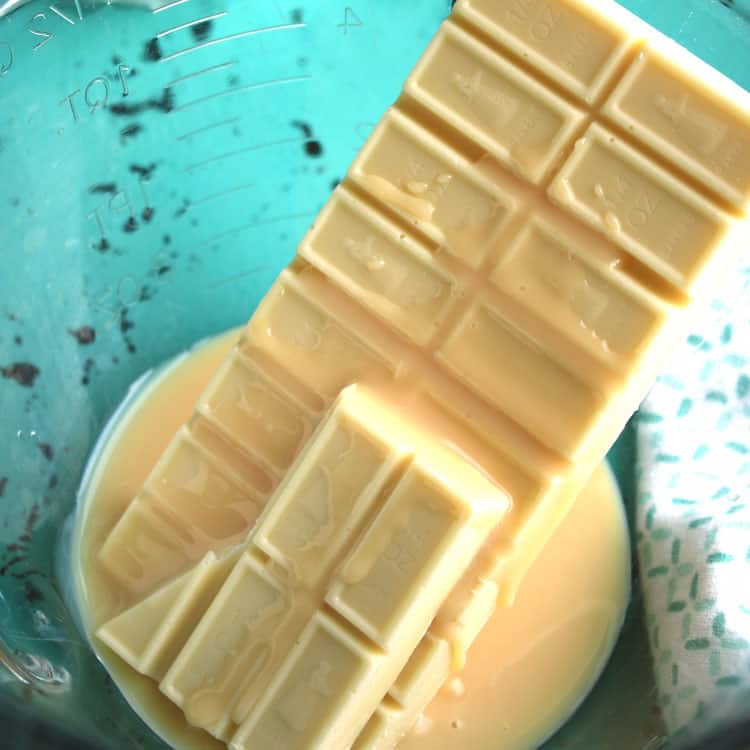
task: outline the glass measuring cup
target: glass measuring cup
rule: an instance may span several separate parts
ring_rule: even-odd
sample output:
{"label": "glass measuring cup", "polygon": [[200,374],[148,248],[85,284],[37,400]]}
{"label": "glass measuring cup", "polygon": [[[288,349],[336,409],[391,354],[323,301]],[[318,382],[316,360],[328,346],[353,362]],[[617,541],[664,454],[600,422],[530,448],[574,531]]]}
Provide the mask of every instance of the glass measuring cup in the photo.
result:
{"label": "glass measuring cup", "polygon": [[[66,716],[80,733],[109,736],[115,743],[158,746],[124,705],[78,635],[53,576],[52,547],[63,518],[70,511],[87,452],[130,383],[144,371],[203,337],[243,321],[288,259],[300,237],[449,8],[449,0],[422,0],[406,4],[388,0],[360,4],[269,1],[236,8],[197,0],[156,4],[150,8],[70,2],[25,4],[0,20],[0,182],[3,334],[0,350],[4,442],[0,455],[2,576],[0,580],[0,630],[8,673],[7,691],[26,697],[38,715]],[[653,717],[649,655],[636,602],[609,672],[577,718],[552,744],[606,730],[613,705],[621,714],[623,748],[658,738],[663,730]],[[747,5],[727,9],[712,0],[655,4],[632,1],[628,6],[748,87],[749,83]],[[627,438],[615,454],[623,486],[630,482]]]}

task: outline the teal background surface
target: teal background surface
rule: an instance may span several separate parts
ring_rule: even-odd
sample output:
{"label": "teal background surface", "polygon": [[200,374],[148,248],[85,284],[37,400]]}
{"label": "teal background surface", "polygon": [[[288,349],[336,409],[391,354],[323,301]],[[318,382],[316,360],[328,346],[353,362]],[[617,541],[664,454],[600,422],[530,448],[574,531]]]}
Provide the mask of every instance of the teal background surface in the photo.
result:
{"label": "teal background surface", "polygon": [[[80,637],[59,592],[54,561],[64,519],[71,513],[87,456],[106,421],[136,377],[199,339],[244,322],[293,251],[302,235],[450,8],[450,0],[187,0],[154,14],[142,8],[62,0],[30,3],[0,20],[0,601],[0,648],[12,656],[16,677],[0,665],[0,690],[31,704],[37,715],[56,717],[76,731],[120,746],[149,748],[161,746],[128,709]],[[633,601],[619,646],[596,691],[548,747],[656,748],[662,741],[640,603]],[[625,5],[745,86],[750,88],[750,10],[745,0],[730,6],[716,0],[629,0]],[[627,430],[611,456],[627,503],[632,503],[633,440]]]}

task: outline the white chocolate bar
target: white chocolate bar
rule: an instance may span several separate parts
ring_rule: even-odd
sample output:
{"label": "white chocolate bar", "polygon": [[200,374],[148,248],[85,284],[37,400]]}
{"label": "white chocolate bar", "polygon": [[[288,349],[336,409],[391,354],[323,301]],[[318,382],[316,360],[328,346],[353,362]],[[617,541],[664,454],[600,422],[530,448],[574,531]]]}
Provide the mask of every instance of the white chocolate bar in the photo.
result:
{"label": "white chocolate bar", "polygon": [[[103,639],[136,669],[149,670],[191,721],[240,749],[283,748],[382,750],[393,747],[448,676],[499,603],[511,601],[524,573],[641,400],[689,319],[747,236],[750,199],[750,95],[608,0],[460,0],[360,154],[250,322],[244,336],[202,396],[196,411],[108,538],[100,560],[129,592],[128,611],[101,630]],[[210,550],[221,556],[249,535],[249,545],[216,597],[202,597],[206,612],[161,679],[168,647],[145,642],[148,627],[194,578],[172,579],[195,566]],[[511,502],[493,522],[454,526],[447,508],[474,507],[473,484],[492,487]],[[419,505],[443,464],[450,469],[449,491]],[[358,427],[343,453],[332,434],[351,418]],[[235,587],[247,604],[242,617],[233,620]],[[349,408],[341,392],[357,383]]]}

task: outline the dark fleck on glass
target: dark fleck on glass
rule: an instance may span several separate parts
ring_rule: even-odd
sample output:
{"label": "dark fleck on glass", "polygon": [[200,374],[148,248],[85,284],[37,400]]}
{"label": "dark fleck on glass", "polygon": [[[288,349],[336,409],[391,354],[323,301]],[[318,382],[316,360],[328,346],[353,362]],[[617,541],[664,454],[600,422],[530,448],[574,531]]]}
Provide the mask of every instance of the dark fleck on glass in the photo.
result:
{"label": "dark fleck on glass", "polygon": [[126,117],[138,115],[146,111],[151,110],[167,113],[171,112],[174,108],[175,104],[174,99],[174,92],[169,86],[162,90],[161,96],[157,98],[153,97],[139,102],[119,103],[111,105],[108,109],[110,113],[116,116],[122,116]]}
{"label": "dark fleck on glass", "polygon": [[69,329],[70,336],[73,336],[80,345],[88,345],[93,343],[96,339],[96,332],[94,328],[88,325],[84,325],[77,329]]}
{"label": "dark fleck on glass", "polygon": [[27,362],[17,362],[5,367],[0,367],[0,375],[6,379],[13,380],[20,385],[24,387],[33,387],[34,383],[41,371],[34,364]]}
{"label": "dark fleck on glass", "polygon": [[123,139],[132,138],[136,136],[143,131],[143,126],[138,123],[133,123],[120,130],[120,135]]}
{"label": "dark fleck on glass", "polygon": [[291,123],[293,127],[299,129],[302,133],[304,137],[308,139],[312,137],[313,133],[312,127],[308,123],[296,120]]}
{"label": "dark fleck on glass", "polygon": [[124,342],[125,342],[128,352],[132,353],[136,353],[136,347],[128,333],[135,325],[132,321],[128,319],[128,308],[122,308],[120,312],[120,319],[119,328]]}
{"label": "dark fleck on glass", "polygon": [[148,165],[141,165],[133,163],[129,165],[130,172],[139,176],[146,180],[150,179],[157,166],[156,162]]}
{"label": "dark fleck on glass", "polygon": [[106,183],[100,183],[93,185],[89,187],[89,193],[94,194],[114,194],[117,192],[117,188],[116,183],[112,182],[108,182]]}
{"label": "dark fleck on glass", "polygon": [[309,140],[305,142],[305,153],[309,156],[315,158],[320,157],[323,153],[323,147],[319,140]]}
{"label": "dark fleck on glass", "polygon": [[211,32],[214,23],[210,20],[206,20],[192,26],[191,28],[191,32],[194,38],[198,41],[203,41],[207,39]]}
{"label": "dark fleck on glass", "polygon": [[154,37],[145,44],[143,57],[147,61],[152,62],[156,62],[163,57],[158,38]]}
{"label": "dark fleck on glass", "polygon": [[90,382],[90,373],[93,368],[94,364],[94,360],[91,358],[87,358],[83,364],[83,375],[80,382],[84,385],[88,385]]}

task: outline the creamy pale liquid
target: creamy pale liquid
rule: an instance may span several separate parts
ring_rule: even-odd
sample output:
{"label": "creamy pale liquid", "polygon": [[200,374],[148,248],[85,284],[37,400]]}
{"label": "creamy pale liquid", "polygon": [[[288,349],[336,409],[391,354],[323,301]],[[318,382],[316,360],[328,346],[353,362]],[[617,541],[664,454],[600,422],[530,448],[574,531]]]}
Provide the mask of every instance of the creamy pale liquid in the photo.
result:
{"label": "creamy pale liquid", "polygon": [[[567,718],[591,686],[614,645],[629,597],[629,544],[620,499],[609,471],[600,467],[522,583],[514,606],[499,610],[472,647],[466,667],[442,689],[412,733],[398,747],[413,750],[464,747],[474,750],[518,750],[535,747]],[[240,333],[233,331],[199,347],[151,381],[134,399],[107,437],[88,482],[74,539],[73,559],[77,562],[76,579],[84,624],[88,634],[132,602],[121,585],[109,575],[96,556],[105,538],[141,487],[146,476],[179,426],[189,417],[198,396]],[[188,726],[181,710],[159,692],[155,682],[135,672],[93,637],[92,645],[135,710],[158,733],[178,748],[227,748],[206,733]]]}

